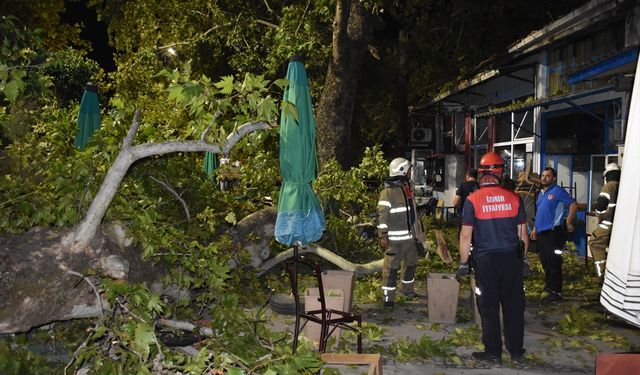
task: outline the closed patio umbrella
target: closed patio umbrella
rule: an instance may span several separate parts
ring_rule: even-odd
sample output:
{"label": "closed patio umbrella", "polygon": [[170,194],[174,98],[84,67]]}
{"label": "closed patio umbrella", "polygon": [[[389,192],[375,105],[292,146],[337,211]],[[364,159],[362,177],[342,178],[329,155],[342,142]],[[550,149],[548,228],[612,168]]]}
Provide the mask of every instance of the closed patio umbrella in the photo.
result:
{"label": "closed patio umbrella", "polygon": [[288,246],[295,245],[293,250],[297,252],[297,243],[305,246],[309,243],[320,239],[324,230],[324,216],[318,199],[312,189],[311,184],[316,178],[317,172],[316,135],[316,128],[306,72],[301,57],[293,56],[289,63],[286,77],[290,84],[285,90],[283,100],[294,104],[297,111],[297,119],[289,112],[283,111],[280,120],[280,150],[279,157],[282,180],[275,231],[275,237],[278,242]]}
{"label": "closed patio umbrella", "polygon": [[94,83],[88,81],[81,101],[77,123],[77,133],[75,143],[76,147],[83,150],[91,136],[100,126],[100,112],[97,87]]}
{"label": "closed patio umbrella", "polygon": [[210,152],[206,152],[205,157],[204,166],[204,170],[207,175],[210,179],[213,173],[213,172],[217,167],[216,155],[214,153]]}
{"label": "closed patio umbrella", "polygon": [[288,111],[282,110],[280,122],[280,148],[279,157],[282,180],[278,210],[274,234],[277,241],[294,249],[293,264],[289,271],[295,306],[295,328],[293,352],[296,352],[300,319],[300,305],[298,291],[297,263],[298,259],[298,247],[320,239],[324,230],[324,216],[318,199],[310,185],[317,177],[316,130],[306,72],[301,57],[293,56],[289,62],[286,78],[290,82],[284,92],[283,103],[289,102],[295,105],[297,116]]}

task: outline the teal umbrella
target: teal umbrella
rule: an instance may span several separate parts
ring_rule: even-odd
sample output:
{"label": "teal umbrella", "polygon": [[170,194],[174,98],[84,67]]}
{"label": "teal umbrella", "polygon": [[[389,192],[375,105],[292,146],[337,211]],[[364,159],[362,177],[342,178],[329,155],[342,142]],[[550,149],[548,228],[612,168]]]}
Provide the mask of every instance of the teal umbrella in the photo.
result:
{"label": "teal umbrella", "polygon": [[283,101],[292,103],[296,107],[297,117],[290,111],[282,111],[280,125],[280,171],[283,182],[281,187],[275,231],[275,237],[278,242],[288,246],[300,243],[305,246],[309,243],[320,239],[324,230],[324,216],[318,199],[312,189],[311,184],[317,177],[316,129],[307,77],[302,58],[294,55],[289,62],[286,78],[290,82],[284,93]]}
{"label": "teal umbrella", "polygon": [[91,136],[100,126],[100,112],[97,87],[94,83],[88,81],[81,101],[77,123],[77,132],[75,146],[80,149],[83,149]]}
{"label": "teal umbrella", "polygon": [[204,166],[204,170],[207,175],[211,178],[213,172],[217,167],[216,155],[214,153],[210,152],[206,152],[205,157]]}

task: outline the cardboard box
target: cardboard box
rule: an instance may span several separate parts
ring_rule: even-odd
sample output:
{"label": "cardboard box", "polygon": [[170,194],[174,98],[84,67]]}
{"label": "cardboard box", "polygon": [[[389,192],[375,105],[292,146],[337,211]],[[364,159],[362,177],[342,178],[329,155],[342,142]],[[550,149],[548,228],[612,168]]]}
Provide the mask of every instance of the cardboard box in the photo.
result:
{"label": "cardboard box", "polygon": [[429,321],[441,323],[455,323],[459,292],[459,283],[455,278],[455,274],[441,273],[429,273],[427,281],[428,309]]}
{"label": "cardboard box", "polygon": [[[344,293],[342,289],[325,289],[325,304],[328,309],[340,310],[341,311],[345,303]],[[318,310],[321,308],[320,301],[318,300],[319,292],[319,288],[308,288],[305,293],[305,311]],[[304,328],[304,336],[308,339],[313,341],[315,346],[318,347],[320,338],[320,324],[308,320]],[[341,333],[339,327],[332,332],[331,336],[335,338],[335,344],[337,345]],[[321,317],[317,313],[316,316]]]}
{"label": "cardboard box", "polygon": [[343,307],[338,309],[344,312],[351,312],[353,297],[353,293],[355,277],[355,273],[351,271],[333,270],[327,270],[322,273],[322,282],[325,290],[336,289],[340,289],[343,291],[344,299],[344,303]]}

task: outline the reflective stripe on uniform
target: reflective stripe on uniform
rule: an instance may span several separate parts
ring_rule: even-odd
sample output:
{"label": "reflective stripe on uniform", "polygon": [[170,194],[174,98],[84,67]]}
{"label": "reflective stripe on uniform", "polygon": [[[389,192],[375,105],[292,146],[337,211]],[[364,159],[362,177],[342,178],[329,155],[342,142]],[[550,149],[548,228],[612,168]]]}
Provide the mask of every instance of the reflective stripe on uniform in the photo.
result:
{"label": "reflective stripe on uniform", "polygon": [[391,208],[389,212],[393,214],[394,213],[405,212],[407,211],[407,207],[398,207],[394,208]]}
{"label": "reflective stripe on uniform", "polygon": [[558,249],[554,250],[554,253],[557,255],[561,255],[563,254],[563,250],[561,249]]}
{"label": "reflective stripe on uniform", "polygon": [[609,202],[608,207],[616,207],[616,203],[610,203]]}
{"label": "reflective stripe on uniform", "polygon": [[475,294],[479,296],[482,294],[480,289],[476,286],[475,289]]}
{"label": "reflective stripe on uniform", "polygon": [[602,192],[598,195],[601,196],[605,197],[610,200],[610,196],[609,194],[605,192]]}
{"label": "reflective stripe on uniform", "polygon": [[405,235],[410,233],[409,230],[398,230],[394,231],[388,231],[388,235],[392,236],[396,236]]}
{"label": "reflective stripe on uniform", "polygon": [[379,229],[386,229],[388,228],[387,224],[381,223],[382,224],[378,224],[377,227]]}
{"label": "reflective stripe on uniform", "polygon": [[603,220],[602,223],[603,224],[607,225],[608,226],[612,225],[613,224],[612,222],[607,220]]}
{"label": "reflective stripe on uniform", "polygon": [[397,288],[395,287],[382,286],[382,288],[381,286],[382,290],[389,291],[394,290]]}
{"label": "reflective stripe on uniform", "polygon": [[606,212],[606,208],[605,210],[596,210],[594,211],[598,214],[602,214]]}
{"label": "reflective stripe on uniform", "polygon": [[378,201],[377,205],[382,206],[384,206],[391,207],[391,203],[388,201]]}
{"label": "reflective stripe on uniform", "polygon": [[414,279],[408,281],[402,280],[401,280],[403,284],[410,284],[414,282],[416,280]]}
{"label": "reflective stripe on uniform", "polygon": [[602,224],[598,224],[598,228],[599,227],[603,229],[608,230],[610,229],[608,225],[604,224],[600,223]]}
{"label": "reflective stripe on uniform", "polygon": [[602,277],[602,271],[601,266],[602,264],[604,269],[604,263],[607,261],[605,260],[602,260],[594,262],[595,267],[597,272],[597,276],[600,277]]}
{"label": "reflective stripe on uniform", "polygon": [[407,240],[412,238],[414,237],[410,234],[402,236],[389,236],[389,240],[392,241],[398,241]]}

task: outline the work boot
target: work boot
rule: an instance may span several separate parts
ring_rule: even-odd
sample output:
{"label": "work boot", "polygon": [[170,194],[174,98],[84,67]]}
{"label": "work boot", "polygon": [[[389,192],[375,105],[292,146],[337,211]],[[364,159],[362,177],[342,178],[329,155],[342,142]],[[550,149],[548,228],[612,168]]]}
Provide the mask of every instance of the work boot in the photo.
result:
{"label": "work boot", "polygon": [[485,351],[481,352],[474,352],[473,351],[472,356],[475,360],[498,364],[501,363],[501,355],[492,354],[488,353]]}
{"label": "work boot", "polygon": [[526,351],[527,350],[523,349],[522,350],[519,354],[515,354],[511,353],[511,362],[515,363],[519,363],[523,362],[524,358],[524,355]]}
{"label": "work boot", "polygon": [[557,302],[563,300],[562,293],[559,293],[552,291],[547,296],[543,298],[543,302],[546,303]]}

